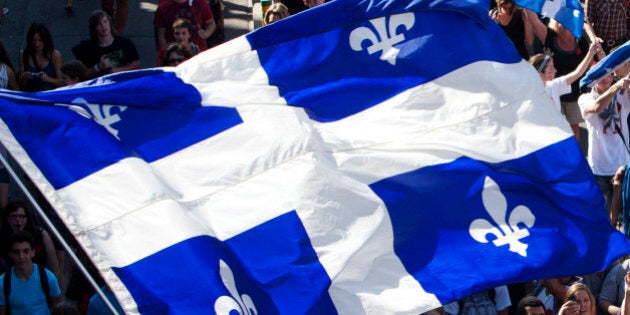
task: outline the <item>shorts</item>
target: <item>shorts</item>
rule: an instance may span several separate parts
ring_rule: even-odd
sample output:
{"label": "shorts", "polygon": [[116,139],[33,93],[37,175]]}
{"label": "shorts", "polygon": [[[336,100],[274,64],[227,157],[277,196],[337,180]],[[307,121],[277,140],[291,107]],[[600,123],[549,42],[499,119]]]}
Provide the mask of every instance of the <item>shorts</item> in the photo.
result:
{"label": "shorts", "polygon": [[579,124],[579,123],[584,121],[578,104],[576,100],[575,102],[561,102],[561,111],[562,113],[565,117],[569,124],[574,125]]}

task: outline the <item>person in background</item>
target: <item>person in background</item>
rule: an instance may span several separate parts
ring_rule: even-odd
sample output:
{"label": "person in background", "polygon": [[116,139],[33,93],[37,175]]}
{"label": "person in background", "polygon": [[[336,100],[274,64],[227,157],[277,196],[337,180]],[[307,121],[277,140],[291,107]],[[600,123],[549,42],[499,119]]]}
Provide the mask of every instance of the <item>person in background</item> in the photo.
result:
{"label": "person in background", "polygon": [[592,26],[595,33],[602,41],[603,50],[608,54],[614,48],[625,43],[629,39],[630,23],[629,7],[625,0],[608,0],[604,1],[598,0],[586,0],[584,3],[584,14],[587,20]]}
{"label": "person in background", "polygon": [[599,306],[606,314],[615,315],[619,314],[621,311],[621,307],[625,294],[624,276],[630,271],[630,260],[628,256],[619,263],[615,263],[615,265],[607,274],[602,285],[602,289],[599,297],[598,298]]}
{"label": "person in background", "polygon": [[538,54],[530,58],[529,63],[537,70],[546,90],[559,112],[561,111],[561,105],[560,96],[566,94],[571,93],[572,89],[571,85],[579,79],[586,71],[596,53],[601,47],[598,42],[590,45],[590,47],[586,55],[574,70],[560,77],[555,77],[557,71],[554,64],[554,60],[551,56],[543,54]]}
{"label": "person in background", "polygon": [[191,56],[197,55],[200,51],[200,47],[190,41],[193,28],[189,20],[181,18],[174,21],[172,26],[175,42],[168,45],[164,49],[160,49],[157,54],[158,59],[156,63],[157,66],[166,66],[163,61],[164,59],[166,48],[170,47],[173,43],[179,44],[189,50]]}
{"label": "person in background", "polygon": [[497,7],[489,12],[492,19],[500,26],[507,36],[508,36],[523,59],[528,60],[530,55],[534,55],[533,50],[534,33],[528,17],[529,12],[518,7],[512,0],[495,0]]}
{"label": "person in background", "polygon": [[166,50],[163,57],[162,65],[167,66],[174,67],[180,64],[186,60],[192,57],[190,51],[183,46],[179,44],[171,44]]}
{"label": "person in background", "polygon": [[3,215],[0,227],[0,234],[2,242],[1,247],[3,256],[9,254],[10,244],[6,243],[12,234],[22,231],[27,231],[34,237],[33,255],[34,253],[33,261],[38,264],[46,267],[54,273],[57,279],[62,279],[54,243],[48,232],[42,228],[35,225],[34,220],[25,203],[19,200],[15,200],[8,203]]}
{"label": "person in background", "polygon": [[18,72],[19,84],[23,91],[32,92],[50,90],[62,85],[60,69],[63,63],[61,53],[54,48],[52,37],[47,27],[43,23],[35,22],[29,28],[27,32],[27,38],[26,49],[19,51],[18,62]]}
{"label": "person in background", "polygon": [[[40,265],[33,263],[33,258],[35,255],[35,243],[32,236],[27,231],[21,231],[12,235],[8,240],[9,254],[13,262],[13,267],[6,273],[0,276],[0,292],[5,292],[5,283],[10,282],[10,291],[7,298],[5,293],[0,295],[0,315],[11,313],[12,314],[46,315],[50,314],[48,300],[52,301],[50,306],[60,303],[62,300],[61,292],[56,278],[54,274]],[[5,281],[5,276],[10,278]]]}
{"label": "person in background", "polygon": [[[19,86],[17,82],[15,71],[14,67],[3,43],[0,40],[0,89],[19,90]],[[3,206],[1,204],[2,209],[6,203],[6,201]]]}
{"label": "person in background", "polygon": [[266,25],[270,24],[277,21],[285,18],[289,16],[288,8],[283,4],[281,3],[273,3],[269,8],[265,14],[264,17],[263,24]]}
{"label": "person in background", "polygon": [[[595,56],[589,56],[589,44],[584,36],[578,39],[567,29],[555,20],[550,18],[548,26],[544,25],[535,13],[529,11],[528,16],[534,32],[538,38],[543,43],[544,49],[552,54],[554,65],[557,70],[557,75],[561,77],[573,73],[580,65],[584,60],[588,60],[587,68]],[[577,102],[580,95],[579,83],[579,79],[585,72],[581,72],[576,79],[570,82],[571,88],[568,92],[561,95],[560,99],[561,111],[569,123],[575,136],[578,141],[580,140],[579,123],[583,121]],[[595,43],[597,46],[597,52],[601,51],[601,43]]]}
{"label": "person in background", "polygon": [[93,78],[108,74],[137,69],[140,65],[140,61],[138,53],[134,44],[128,39],[124,37],[115,35],[115,31],[112,28],[112,19],[105,11],[97,10],[92,13],[89,18],[89,25],[90,39],[82,41],[72,49],[76,59],[81,61],[88,68],[88,77]]}
{"label": "person in background", "polygon": [[87,69],[81,61],[77,60],[73,60],[63,65],[61,69],[62,75],[62,79],[65,85],[72,85],[87,80]]}
{"label": "person in background", "polygon": [[534,296],[529,295],[521,299],[518,304],[516,310],[516,315],[545,315],[546,311],[544,305],[544,304],[541,300]]}
{"label": "person in background", "polygon": [[185,18],[189,20],[193,26],[191,41],[197,45],[202,52],[208,48],[206,41],[216,30],[216,25],[210,8],[206,0],[162,0],[159,4],[154,16],[154,26],[156,29],[157,37],[158,51],[168,46],[168,43],[175,42],[172,27],[174,21],[180,18]]}
{"label": "person in background", "polygon": [[574,314],[587,315],[596,315],[596,303],[595,298],[585,284],[581,283],[574,283],[566,290],[566,296],[563,303],[558,312],[558,315],[570,315]]}

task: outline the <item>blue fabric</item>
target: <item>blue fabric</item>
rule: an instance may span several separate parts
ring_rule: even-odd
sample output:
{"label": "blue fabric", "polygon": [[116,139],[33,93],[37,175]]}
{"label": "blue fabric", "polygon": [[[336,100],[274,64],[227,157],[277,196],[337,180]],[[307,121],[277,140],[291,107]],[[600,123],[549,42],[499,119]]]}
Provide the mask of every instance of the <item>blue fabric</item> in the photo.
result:
{"label": "blue fabric", "polygon": [[629,61],[630,61],[630,42],[626,42],[613,51],[604,58],[598,62],[595,66],[588,70],[584,77],[580,81],[580,88],[587,86],[592,87],[595,83],[608,75],[612,74],[615,70]]}

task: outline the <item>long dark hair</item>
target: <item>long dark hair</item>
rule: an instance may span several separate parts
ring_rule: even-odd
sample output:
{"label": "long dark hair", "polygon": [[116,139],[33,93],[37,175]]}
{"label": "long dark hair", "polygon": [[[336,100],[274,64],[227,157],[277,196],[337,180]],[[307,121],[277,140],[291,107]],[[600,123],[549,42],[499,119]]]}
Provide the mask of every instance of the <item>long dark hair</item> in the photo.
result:
{"label": "long dark hair", "polygon": [[[32,41],[36,33],[39,35],[44,44],[43,50],[43,54],[52,60],[52,54],[54,50],[54,46],[51,34],[47,27],[42,23],[38,22],[34,22],[29,28],[27,32],[27,38],[26,47],[23,52],[24,56],[35,56],[35,50],[32,44]],[[34,65],[36,66],[36,60],[33,60]]]}

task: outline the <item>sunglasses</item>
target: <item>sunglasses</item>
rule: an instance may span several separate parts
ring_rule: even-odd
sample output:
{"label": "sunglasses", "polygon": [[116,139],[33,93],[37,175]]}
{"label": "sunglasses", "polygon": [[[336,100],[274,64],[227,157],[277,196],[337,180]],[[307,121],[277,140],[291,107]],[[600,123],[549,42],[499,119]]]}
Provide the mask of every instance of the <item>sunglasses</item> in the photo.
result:
{"label": "sunglasses", "polygon": [[168,64],[179,63],[183,62],[186,59],[182,58],[171,58],[173,59],[168,59],[167,62]]}

